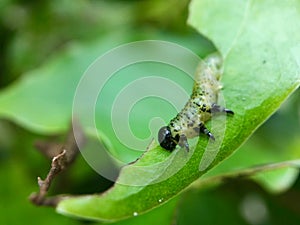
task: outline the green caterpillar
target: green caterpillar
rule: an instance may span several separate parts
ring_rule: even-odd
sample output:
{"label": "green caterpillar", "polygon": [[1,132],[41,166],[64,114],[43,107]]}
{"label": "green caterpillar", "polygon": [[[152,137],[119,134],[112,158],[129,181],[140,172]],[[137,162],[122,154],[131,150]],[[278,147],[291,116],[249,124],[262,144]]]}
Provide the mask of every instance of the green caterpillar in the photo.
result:
{"label": "green caterpillar", "polygon": [[218,54],[212,54],[203,60],[197,68],[195,75],[195,81],[192,94],[190,98],[183,109],[178,113],[176,117],[171,120],[168,125],[161,128],[158,133],[158,139],[160,146],[167,150],[172,151],[176,148],[177,145],[189,151],[189,145],[187,139],[196,137],[203,133],[207,135],[210,139],[215,140],[215,138],[211,132],[205,127],[205,122],[211,119],[213,113],[217,113],[219,112],[234,115],[233,111],[218,105],[217,102],[218,94],[221,88],[221,85],[219,81],[222,73],[222,57]]}

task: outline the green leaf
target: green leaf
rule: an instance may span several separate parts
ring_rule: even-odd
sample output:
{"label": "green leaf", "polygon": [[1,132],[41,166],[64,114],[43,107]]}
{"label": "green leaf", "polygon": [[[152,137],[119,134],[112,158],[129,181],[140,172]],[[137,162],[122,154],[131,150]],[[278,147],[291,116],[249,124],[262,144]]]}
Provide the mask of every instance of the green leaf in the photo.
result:
{"label": "green leaf", "polygon": [[[225,68],[222,80],[224,87],[223,93],[226,101],[226,107],[231,109],[236,113],[233,117],[227,118],[225,136],[218,152],[211,143],[207,146],[207,141],[204,137],[198,143],[196,149],[188,154],[181,150],[177,150],[170,154],[159,147],[153,147],[145,153],[141,159],[134,164],[126,167],[122,170],[118,180],[114,187],[102,195],[97,195],[67,198],[59,203],[57,209],[60,213],[87,218],[112,221],[130,217],[137,213],[143,213],[157,206],[178,194],[195,180],[228,157],[252,134],[259,125],[263,123],[300,84],[300,45],[300,4],[296,1],[229,1],[193,0],[190,6],[189,23],[213,42],[225,58]],[[120,184],[120,182],[130,184],[144,184],[144,186],[137,186]],[[215,131],[216,137],[222,134]],[[205,150],[211,147],[212,152]]]}

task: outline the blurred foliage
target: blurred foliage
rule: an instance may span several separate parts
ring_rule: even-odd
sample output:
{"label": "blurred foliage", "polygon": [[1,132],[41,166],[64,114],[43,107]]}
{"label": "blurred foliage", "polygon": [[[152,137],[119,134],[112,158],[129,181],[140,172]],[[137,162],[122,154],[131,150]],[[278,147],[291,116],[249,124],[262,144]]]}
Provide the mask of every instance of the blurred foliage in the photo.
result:
{"label": "blurred foliage", "polygon": [[[22,79],[23,74],[41,65],[69,45],[75,43],[81,45],[91,42],[105,34],[114,31],[136,30],[157,33],[166,31],[183,35],[195,33],[186,24],[188,1],[172,0],[163,1],[159,0],[135,0],[93,1],[77,0],[75,4],[69,0],[40,1],[2,0],[0,6],[0,87],[5,88],[16,80]],[[164,205],[145,214],[115,224],[151,224],[155,223],[166,224],[175,223],[185,225],[200,224],[273,224],[300,224],[300,181],[299,177],[294,185],[283,193],[275,195],[268,192],[260,186],[252,181],[235,179],[227,182],[221,186],[204,190],[189,190]],[[28,200],[30,193],[37,190],[36,176],[44,177],[50,165],[49,160],[44,158],[33,146],[35,140],[42,139],[63,140],[63,133],[56,136],[45,136],[25,130],[12,122],[0,120],[0,176],[1,180],[0,191],[0,223],[13,225],[22,223],[39,224],[86,224],[87,222],[65,217],[57,214],[53,209],[33,206]],[[259,128],[237,154],[247,155],[256,150],[277,154],[288,149],[295,154],[293,158],[300,157],[300,91],[298,90],[290,98],[264,125]],[[57,179],[50,191],[50,195],[64,193],[81,194],[101,192],[113,184],[101,177],[90,168],[80,156],[75,164]]]}
{"label": "blurred foliage", "polygon": [[[103,34],[110,31],[134,29],[142,27],[146,29],[166,29],[179,33],[190,29],[186,27],[187,7],[188,0],[181,1],[177,0],[159,1],[161,0],[149,1],[95,1],[77,0],[75,4],[72,0],[36,1],[20,1],[6,0],[1,2],[0,17],[1,50],[0,61],[1,65],[0,86],[7,84],[26,71],[36,67],[48,59],[51,54],[59,51],[66,45],[71,42],[85,42],[98,38]],[[171,11],[169,5],[177,4]]]}

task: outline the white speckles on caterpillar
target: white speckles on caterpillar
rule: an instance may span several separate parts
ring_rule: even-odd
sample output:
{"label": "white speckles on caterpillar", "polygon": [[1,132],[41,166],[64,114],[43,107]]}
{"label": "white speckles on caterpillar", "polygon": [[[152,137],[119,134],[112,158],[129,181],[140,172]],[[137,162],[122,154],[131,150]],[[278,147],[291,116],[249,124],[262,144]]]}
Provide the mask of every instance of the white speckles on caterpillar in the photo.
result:
{"label": "white speckles on caterpillar", "polygon": [[176,117],[172,119],[168,125],[161,128],[158,134],[158,139],[161,146],[167,150],[172,151],[176,148],[177,145],[189,151],[189,145],[187,139],[195,137],[202,133],[206,134],[210,139],[215,140],[213,135],[205,126],[205,122],[211,119],[212,113],[222,112],[220,113],[234,114],[234,112],[221,106],[217,105],[217,99],[220,88],[221,90],[221,85],[219,81],[222,73],[222,57],[218,54],[214,54],[209,56],[199,64],[195,74],[195,81],[192,94],[182,111],[178,113]]}

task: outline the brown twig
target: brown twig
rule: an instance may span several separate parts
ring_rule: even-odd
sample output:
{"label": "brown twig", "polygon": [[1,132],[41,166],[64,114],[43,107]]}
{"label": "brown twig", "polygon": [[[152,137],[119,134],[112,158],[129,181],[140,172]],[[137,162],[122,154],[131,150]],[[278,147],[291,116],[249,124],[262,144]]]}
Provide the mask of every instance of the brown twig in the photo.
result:
{"label": "brown twig", "polygon": [[[31,194],[29,198],[31,202],[37,205],[54,206],[61,200],[62,196],[57,196],[49,198],[46,198],[47,193],[54,179],[60,172],[64,170],[72,164],[78,154],[79,150],[78,145],[82,145],[85,139],[83,133],[81,129],[77,124],[73,124],[69,132],[64,145],[51,142],[49,145],[43,144],[43,148],[42,151],[45,155],[50,156],[56,153],[52,160],[50,171],[49,171],[45,180],[42,180],[39,176],[38,178],[39,192]],[[57,146],[56,150],[53,146]]]}

